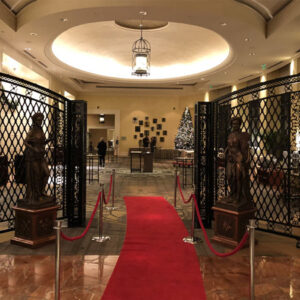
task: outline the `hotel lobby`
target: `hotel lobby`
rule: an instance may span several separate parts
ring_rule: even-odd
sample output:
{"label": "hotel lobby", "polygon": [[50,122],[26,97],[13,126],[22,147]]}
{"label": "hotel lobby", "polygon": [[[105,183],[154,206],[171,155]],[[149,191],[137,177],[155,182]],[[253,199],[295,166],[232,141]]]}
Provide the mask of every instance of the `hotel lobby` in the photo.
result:
{"label": "hotel lobby", "polygon": [[[300,299],[299,249],[300,231],[300,102],[299,98],[300,76],[300,0],[256,0],[122,1],[0,0],[0,171],[0,299],[11,299],[212,299],[236,300],[251,299]],[[230,190],[226,165],[222,162],[233,117],[240,117],[241,131],[249,133],[249,188],[256,212],[254,275],[254,286],[251,292],[250,249],[248,242],[231,257],[218,257],[210,250],[191,202],[185,204],[183,200],[195,193],[209,240],[215,240],[217,226],[212,207]],[[55,298],[55,236],[44,245],[30,247],[24,242],[14,243],[21,227],[16,219],[18,204],[28,196],[28,184],[17,175],[17,157],[25,156],[28,134],[33,125],[32,115],[42,112],[44,119],[41,128],[47,141],[44,157],[48,163],[49,177],[45,190],[47,196],[54,197],[57,208],[57,219],[62,221],[62,232],[68,237],[82,237],[73,241],[61,240],[60,298]],[[103,223],[98,221],[97,199],[100,191],[109,201],[103,212]],[[212,241],[213,248],[219,253],[230,253],[239,243],[233,245]],[[98,144],[103,139],[107,144],[105,165],[99,165]],[[196,244],[185,244],[181,239],[193,231]],[[183,146],[177,141],[188,130],[192,139]],[[101,244],[93,240],[99,232],[111,238]],[[45,217],[37,227],[47,228]],[[149,137],[149,144],[145,145],[145,137]],[[156,140],[152,150],[150,141]]]}

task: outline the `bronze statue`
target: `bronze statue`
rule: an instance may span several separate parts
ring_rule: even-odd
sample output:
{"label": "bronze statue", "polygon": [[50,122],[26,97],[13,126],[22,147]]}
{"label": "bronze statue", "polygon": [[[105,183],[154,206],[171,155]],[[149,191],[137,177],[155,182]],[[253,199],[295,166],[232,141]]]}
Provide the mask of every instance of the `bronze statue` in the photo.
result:
{"label": "bronze statue", "polygon": [[231,119],[231,124],[232,130],[228,137],[227,142],[227,146],[225,150],[225,161],[226,175],[229,187],[229,195],[221,201],[224,202],[229,203],[239,207],[244,205],[251,204],[250,189],[249,168],[250,164],[249,141],[250,137],[247,132],[241,132],[240,128],[242,121],[240,117],[235,117]]}
{"label": "bronze statue", "polygon": [[49,196],[45,193],[45,188],[47,184],[50,174],[47,162],[45,158],[45,145],[53,139],[46,139],[45,135],[42,128],[42,124],[44,117],[42,113],[38,112],[33,115],[32,118],[33,123],[30,129],[24,142],[26,147],[25,152],[25,162],[26,176],[25,181],[27,186],[25,200],[20,202],[21,206],[26,206],[35,207],[39,208],[44,206],[48,203],[54,201],[53,197]]}

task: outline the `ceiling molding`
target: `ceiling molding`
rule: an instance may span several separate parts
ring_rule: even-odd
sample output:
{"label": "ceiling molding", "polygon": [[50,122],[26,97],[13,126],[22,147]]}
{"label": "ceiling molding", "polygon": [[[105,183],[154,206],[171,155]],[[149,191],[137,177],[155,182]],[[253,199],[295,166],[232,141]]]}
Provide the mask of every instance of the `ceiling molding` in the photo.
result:
{"label": "ceiling molding", "polygon": [[267,2],[264,0],[234,0],[241,3],[251,8],[261,15],[267,22],[271,20],[282,10],[290,3],[293,1],[291,0],[275,0]]}
{"label": "ceiling molding", "polygon": [[141,86],[98,86],[97,84],[96,88],[104,88],[121,89],[131,89],[148,90],[183,90],[183,87],[157,87],[153,86],[149,87]]}
{"label": "ceiling molding", "polygon": [[[142,27],[143,31],[160,29],[168,25],[168,22],[164,21],[147,20],[143,20],[142,23]],[[117,25],[127,29],[140,30],[141,28],[141,20],[133,19],[135,20],[115,20],[115,24],[117,24]]]}
{"label": "ceiling molding", "polygon": [[16,31],[17,25],[17,21],[16,17],[12,11],[2,2],[0,2],[0,21],[2,21],[13,30]]}
{"label": "ceiling molding", "polygon": [[12,12],[16,15],[17,14],[27,6],[32,3],[38,0],[1,0],[2,3]]}

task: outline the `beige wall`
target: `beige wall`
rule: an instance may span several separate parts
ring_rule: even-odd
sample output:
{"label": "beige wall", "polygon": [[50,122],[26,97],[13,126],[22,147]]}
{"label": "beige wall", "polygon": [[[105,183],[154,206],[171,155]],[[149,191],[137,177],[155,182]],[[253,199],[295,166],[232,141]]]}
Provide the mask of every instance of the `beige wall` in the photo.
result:
{"label": "beige wall", "polygon": [[[79,94],[80,99],[88,100],[88,114],[99,114],[101,110],[96,107],[101,107],[102,110],[120,110],[120,134],[119,155],[127,155],[129,148],[138,146],[138,139],[134,139],[134,135],[139,134],[135,132],[135,128],[138,124],[133,123],[133,118],[135,117],[145,122],[145,117],[148,116],[150,121],[150,127],[141,126],[141,133],[145,130],[150,130],[150,137],[156,135],[156,131],[160,131],[160,137],[163,136],[166,141],[160,142],[158,137],[157,147],[174,149],[174,141],[182,114],[187,105],[190,109],[192,116],[194,115],[194,104],[201,99],[196,95],[190,96],[184,96],[179,94],[166,92],[162,91],[161,93],[144,92],[124,93],[120,91],[106,91],[100,94],[92,93]],[[153,118],[158,119],[158,123],[163,125],[161,130],[151,131],[151,126],[157,125],[152,123]],[[163,130],[167,130],[167,136],[162,135]],[[161,122],[162,117],[166,119],[166,122]]]}
{"label": "beige wall", "polygon": [[91,141],[94,148],[94,151],[97,152],[97,146],[100,141],[103,138],[107,143],[107,129],[90,129],[89,134],[89,141]]}
{"label": "beige wall", "polygon": [[[16,50],[1,39],[0,40],[0,72],[4,72],[2,65],[2,57],[4,52],[6,54],[23,65],[28,68],[35,72],[49,81],[49,89],[63,95],[65,90],[67,90],[74,95],[77,96],[77,92],[72,88],[68,85],[65,84],[65,83],[49,74],[46,69],[37,64],[36,62],[31,59],[27,58],[26,55],[21,52]],[[23,78],[22,75],[15,74],[18,77]],[[38,84],[40,82],[34,82]]]}
{"label": "beige wall", "polygon": [[87,126],[88,130],[91,128],[106,128],[106,129],[110,128],[114,128],[115,122],[115,116],[113,115],[104,115],[105,121],[104,123],[100,123],[99,120],[99,114],[88,114],[87,117]]}

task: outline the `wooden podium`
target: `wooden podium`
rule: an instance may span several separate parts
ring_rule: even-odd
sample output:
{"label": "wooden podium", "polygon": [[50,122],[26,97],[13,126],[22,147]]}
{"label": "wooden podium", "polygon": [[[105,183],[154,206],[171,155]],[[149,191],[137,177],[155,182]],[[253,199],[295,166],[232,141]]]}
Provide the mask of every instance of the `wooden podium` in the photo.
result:
{"label": "wooden podium", "polygon": [[31,248],[37,248],[42,246],[55,240],[56,238],[55,232],[53,228],[56,217],[56,213],[59,206],[55,205],[49,207],[37,209],[32,209],[20,207],[14,207],[15,213],[15,237],[11,239],[11,244],[15,244]]}
{"label": "wooden podium", "polygon": [[[212,208],[214,212],[214,235],[212,241],[220,243],[225,246],[234,247],[238,245],[246,231],[249,223],[249,219],[253,219],[256,208],[252,207],[249,207],[242,210],[235,209],[229,205],[217,205]],[[245,244],[248,245],[248,243]]]}
{"label": "wooden podium", "polygon": [[145,151],[144,153],[144,157],[143,172],[153,172],[153,153],[149,151]]}

